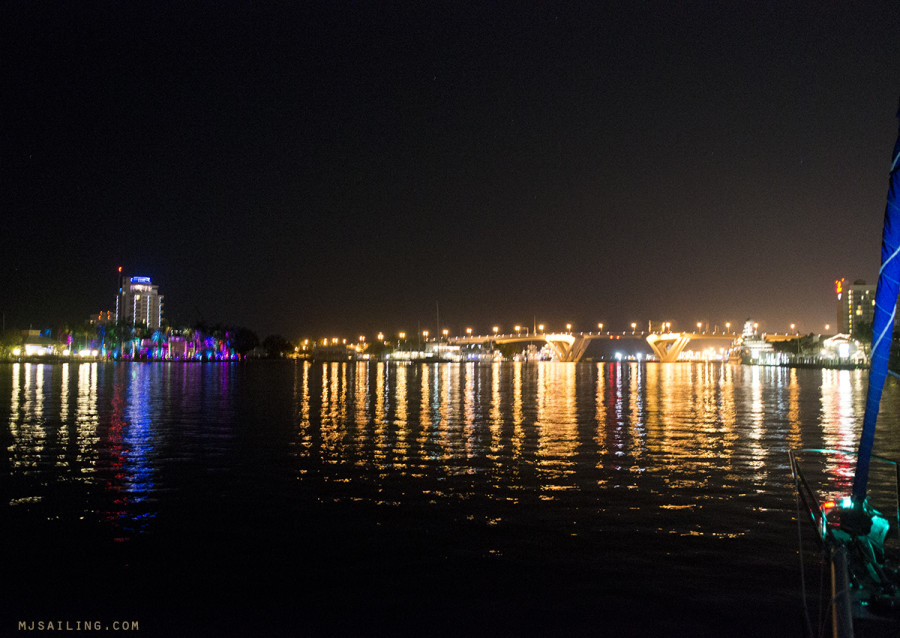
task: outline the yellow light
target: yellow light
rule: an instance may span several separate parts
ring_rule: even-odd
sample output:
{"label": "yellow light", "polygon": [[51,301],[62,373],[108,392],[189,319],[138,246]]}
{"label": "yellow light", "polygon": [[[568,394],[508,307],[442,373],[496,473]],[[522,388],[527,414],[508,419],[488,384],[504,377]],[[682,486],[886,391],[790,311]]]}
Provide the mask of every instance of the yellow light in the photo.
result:
{"label": "yellow light", "polygon": [[603,323],[598,323],[598,330],[602,332],[603,328]]}
{"label": "yellow light", "polygon": [[516,332],[520,332],[521,330],[521,326],[519,325],[515,325],[514,328]]}
{"label": "yellow light", "polygon": [[469,335],[473,334],[472,333],[472,329],[471,327],[467,327],[466,329],[466,333]]}
{"label": "yellow light", "polygon": [[398,336],[399,336],[400,339],[405,339],[406,337],[406,333],[404,332],[400,332]]}
{"label": "yellow light", "polygon": [[444,335],[445,337],[449,335],[449,330],[445,328],[445,329],[442,330],[443,337]]}
{"label": "yellow light", "polygon": [[544,330],[544,324],[539,324],[538,328],[542,333]]}
{"label": "yellow light", "polygon": [[378,341],[382,341],[384,340],[384,336],[382,332],[378,332],[377,337]]}
{"label": "yellow light", "polygon": [[365,337],[364,335],[360,335],[358,339],[360,342],[364,342],[366,338]]}
{"label": "yellow light", "polygon": [[495,334],[498,333],[499,329],[499,327],[497,326],[493,326],[493,331]]}
{"label": "yellow light", "polygon": [[566,329],[567,331],[571,331],[572,327],[572,325],[571,323],[567,323],[566,325]]}
{"label": "yellow light", "polygon": [[429,336],[429,332],[428,330],[424,330],[422,334],[427,340],[428,334]]}

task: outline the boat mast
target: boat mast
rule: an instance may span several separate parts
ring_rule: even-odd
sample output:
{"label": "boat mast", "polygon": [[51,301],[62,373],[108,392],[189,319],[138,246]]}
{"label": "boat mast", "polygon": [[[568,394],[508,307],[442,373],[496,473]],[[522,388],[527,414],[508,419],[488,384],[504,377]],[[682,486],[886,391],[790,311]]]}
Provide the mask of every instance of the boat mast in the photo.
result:
{"label": "boat mast", "polygon": [[894,146],[887,201],[884,218],[881,265],[877,284],[873,322],[873,342],[871,351],[869,381],[864,418],[858,453],[857,466],[853,484],[852,499],[855,507],[861,508],[866,499],[870,460],[872,454],[876,424],[882,392],[887,374],[900,280],[900,132]]}

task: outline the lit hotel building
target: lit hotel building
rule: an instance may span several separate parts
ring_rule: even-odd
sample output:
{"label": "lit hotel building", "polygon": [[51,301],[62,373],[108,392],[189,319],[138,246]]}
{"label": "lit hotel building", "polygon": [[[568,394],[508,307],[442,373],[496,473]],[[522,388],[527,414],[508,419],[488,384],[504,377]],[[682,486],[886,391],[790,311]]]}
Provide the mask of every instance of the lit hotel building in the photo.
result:
{"label": "lit hotel building", "polygon": [[[872,324],[874,316],[876,285],[869,285],[863,280],[856,280],[851,284],[847,284],[845,279],[835,280],[835,290],[837,297],[837,332],[852,335],[855,328],[861,324]],[[895,331],[900,325],[900,314],[895,319]]]}
{"label": "lit hotel building", "polygon": [[116,322],[123,321],[136,324],[144,324],[153,329],[159,328],[162,322],[163,310],[163,296],[158,294],[158,286],[151,283],[150,277],[134,276],[130,277],[122,276],[118,295],[116,301]]}

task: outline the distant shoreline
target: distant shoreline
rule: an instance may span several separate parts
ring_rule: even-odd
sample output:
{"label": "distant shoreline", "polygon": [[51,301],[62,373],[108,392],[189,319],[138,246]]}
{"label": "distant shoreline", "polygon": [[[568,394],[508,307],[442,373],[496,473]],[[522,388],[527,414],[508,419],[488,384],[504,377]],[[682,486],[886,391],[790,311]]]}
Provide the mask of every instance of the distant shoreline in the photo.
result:
{"label": "distant shoreline", "polygon": [[[6,363],[10,364],[21,363],[46,364],[52,365],[61,364],[106,363],[235,363],[242,362],[249,359],[187,359],[119,359],[103,357],[68,357],[56,355],[44,355],[29,357],[24,356],[0,359],[0,363]],[[252,359],[256,360],[268,360],[266,359]]]}
{"label": "distant shoreline", "polygon": [[[53,365],[95,363],[115,363],[132,364],[161,363],[172,364],[221,363],[266,362],[283,362],[307,360],[313,363],[357,363],[370,361],[336,361],[324,359],[266,358],[248,358],[223,360],[215,359],[119,359],[103,357],[67,357],[58,355],[5,358],[0,359],[0,363],[13,364],[20,363]],[[723,361],[710,361],[716,363],[772,368],[828,369],[841,370],[861,370],[868,369],[868,365],[829,363],[795,362],[797,363],[786,362],[775,364],[751,364]],[[586,360],[581,363],[636,363],[636,361],[601,360]],[[452,361],[422,360],[417,363],[457,363]],[[707,363],[703,361],[685,360],[674,363]],[[410,361],[386,361],[392,363],[408,365]],[[660,363],[657,361],[643,361],[639,363]]]}

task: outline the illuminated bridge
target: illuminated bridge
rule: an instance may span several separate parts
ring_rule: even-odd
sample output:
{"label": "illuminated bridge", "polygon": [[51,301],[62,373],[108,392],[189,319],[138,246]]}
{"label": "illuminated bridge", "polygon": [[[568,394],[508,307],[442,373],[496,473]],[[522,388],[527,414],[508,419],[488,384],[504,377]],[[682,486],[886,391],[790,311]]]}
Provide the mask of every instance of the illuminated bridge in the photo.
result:
{"label": "illuminated bridge", "polygon": [[450,345],[464,345],[493,343],[500,344],[541,341],[550,345],[561,362],[577,362],[582,359],[591,340],[619,340],[624,339],[645,340],[661,362],[675,362],[690,341],[698,339],[737,339],[740,335],[733,333],[702,333],[684,332],[652,333],[648,335],[631,333],[616,334],[610,333],[565,333],[509,334],[499,334],[483,336],[463,336],[447,338]]}

